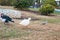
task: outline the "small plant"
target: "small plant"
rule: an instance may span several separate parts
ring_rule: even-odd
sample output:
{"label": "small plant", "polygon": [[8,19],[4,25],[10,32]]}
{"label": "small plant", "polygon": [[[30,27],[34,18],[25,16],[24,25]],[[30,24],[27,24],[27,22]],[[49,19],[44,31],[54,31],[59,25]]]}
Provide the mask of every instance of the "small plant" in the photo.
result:
{"label": "small plant", "polygon": [[29,2],[25,0],[22,0],[20,1],[15,4],[15,8],[19,8],[22,9],[27,8],[31,5],[30,4]]}
{"label": "small plant", "polygon": [[39,12],[43,15],[49,15],[54,12],[54,6],[53,6],[49,4],[45,4],[47,5],[42,5],[42,7],[40,7]]}
{"label": "small plant", "polygon": [[56,0],[42,0],[42,4],[44,5],[45,4],[50,4],[54,6],[55,7],[57,7],[57,5],[55,1]]}

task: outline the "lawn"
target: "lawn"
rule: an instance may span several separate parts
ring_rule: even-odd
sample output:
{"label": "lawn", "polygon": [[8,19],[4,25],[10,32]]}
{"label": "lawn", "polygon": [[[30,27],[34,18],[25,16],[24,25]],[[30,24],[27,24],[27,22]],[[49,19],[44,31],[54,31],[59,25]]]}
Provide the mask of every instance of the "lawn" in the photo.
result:
{"label": "lawn", "polygon": [[58,12],[54,11],[54,14],[59,15],[60,15],[60,12]]}
{"label": "lawn", "polygon": [[29,8],[29,10],[36,11],[40,10],[38,9],[40,8]]}
{"label": "lawn", "polygon": [[[59,40],[60,38],[60,26],[59,28],[60,24],[58,23],[60,23],[59,19],[60,20],[59,18],[50,17],[46,16],[37,15],[33,13],[32,15],[31,12],[22,11],[24,15],[34,18],[39,19],[37,20],[32,19],[30,25],[26,27],[18,24],[21,20],[19,19],[14,19],[15,21],[15,23],[11,23],[8,25],[4,25],[1,21],[0,24],[0,40],[49,40],[47,39],[52,40]],[[48,24],[44,25],[43,25],[40,23],[44,21],[47,20],[48,22]],[[28,14],[29,14],[29,15],[28,16]]]}
{"label": "lawn", "polygon": [[[32,18],[31,23],[27,26],[20,25],[19,22],[21,22],[22,19],[12,19],[16,22],[15,23],[11,23],[7,25],[6,25],[1,22],[0,23],[0,40],[60,40],[60,17],[58,16],[46,16],[34,14],[33,12],[24,11],[20,11],[22,12],[22,15],[24,15],[24,18],[28,17],[26,18],[31,17]],[[47,19],[48,23],[46,25],[42,25],[42,22],[46,21]]]}
{"label": "lawn", "polygon": [[14,25],[12,25],[8,26],[10,25],[5,25],[1,23],[0,24],[0,40],[9,40],[11,38],[19,38],[28,36],[31,32],[28,31],[30,30],[19,29],[21,28],[19,28]]}
{"label": "lawn", "polygon": [[[0,40],[38,40],[36,39],[41,40],[49,40],[47,39],[52,40],[57,40],[55,39],[59,40],[60,38],[59,39],[60,35],[60,26],[59,28],[60,25],[56,24],[49,23],[46,25],[42,25],[40,22],[42,21],[31,21],[30,25],[26,27],[18,24],[13,23],[8,25],[4,25],[4,24],[0,22]],[[17,19],[16,21],[18,21]],[[33,35],[33,36],[32,37],[32,35]]]}

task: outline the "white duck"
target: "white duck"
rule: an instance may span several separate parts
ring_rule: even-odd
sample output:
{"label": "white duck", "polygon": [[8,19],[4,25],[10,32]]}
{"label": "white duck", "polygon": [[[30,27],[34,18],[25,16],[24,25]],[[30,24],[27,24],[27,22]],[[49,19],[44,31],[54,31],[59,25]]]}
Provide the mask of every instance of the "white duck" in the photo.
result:
{"label": "white duck", "polygon": [[31,18],[26,19],[22,20],[19,24],[23,25],[24,26],[28,26],[30,23]]}

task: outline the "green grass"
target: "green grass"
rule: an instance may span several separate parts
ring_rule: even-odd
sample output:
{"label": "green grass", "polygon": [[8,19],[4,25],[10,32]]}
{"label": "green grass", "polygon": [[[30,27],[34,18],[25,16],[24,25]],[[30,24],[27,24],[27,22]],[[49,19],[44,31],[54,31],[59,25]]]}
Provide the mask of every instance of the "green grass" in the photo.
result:
{"label": "green grass", "polygon": [[59,15],[60,15],[60,12],[56,12],[55,10],[54,14]]}
{"label": "green grass", "polygon": [[35,11],[39,11],[39,8],[29,8],[29,10]]}
{"label": "green grass", "polygon": [[1,27],[0,28],[1,28],[0,31],[0,39],[7,38],[17,38],[24,37],[28,36],[31,32],[28,31],[30,30],[26,30],[18,28],[14,26],[12,26],[12,27],[1,24],[3,26]]}
{"label": "green grass", "polygon": [[[0,22],[0,26],[3,26],[1,27],[0,28],[0,38],[3,38],[1,39],[6,38],[19,38],[29,36],[29,35],[32,31],[26,29],[22,29],[18,28],[14,25],[13,24],[11,28],[10,26],[12,25],[9,26],[5,25],[1,23]],[[40,21],[45,21],[46,20],[50,23],[60,23],[60,19],[50,19],[44,18],[40,18]],[[30,32],[29,33],[29,31],[30,31]]]}
{"label": "green grass", "polygon": [[44,21],[46,20],[50,23],[60,23],[60,19],[46,19],[48,18],[44,19],[46,18],[40,20]]}
{"label": "green grass", "polygon": [[[19,38],[29,36],[29,34],[33,31],[31,31],[27,29],[22,29],[18,28],[14,25],[12,25],[12,27],[5,25],[0,23],[0,27],[1,25],[3,26],[1,27],[0,28],[1,28],[0,31],[0,38],[3,38],[1,39],[6,38]],[[60,23],[60,19],[50,19],[44,18],[40,18],[40,21],[45,21],[46,20],[50,23]]]}

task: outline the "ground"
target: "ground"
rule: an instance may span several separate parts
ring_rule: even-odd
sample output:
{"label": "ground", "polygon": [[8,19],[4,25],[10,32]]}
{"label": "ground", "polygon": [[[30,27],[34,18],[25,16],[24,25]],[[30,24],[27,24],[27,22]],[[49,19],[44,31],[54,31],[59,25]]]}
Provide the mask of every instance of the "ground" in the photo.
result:
{"label": "ground", "polygon": [[[32,12],[24,11],[22,11],[22,18],[26,18],[31,17],[32,19],[29,25],[28,26],[24,26],[19,24],[20,23],[22,19],[12,19],[16,22],[15,23],[11,23],[7,25],[6,25],[1,22],[0,23],[0,40],[60,40],[60,17],[58,16],[43,16],[36,14]],[[48,20],[48,23],[46,25],[42,25],[42,22],[46,20]]]}

